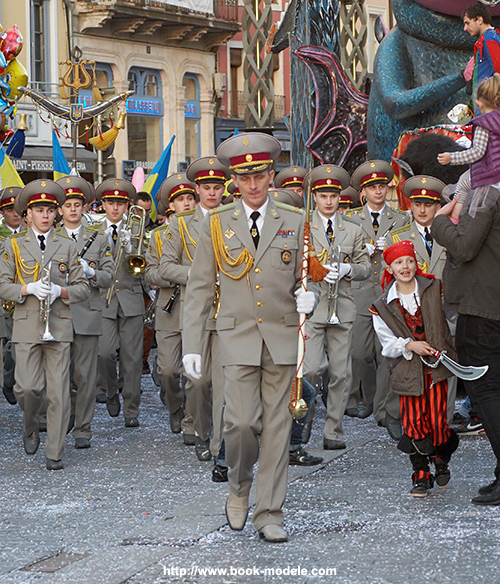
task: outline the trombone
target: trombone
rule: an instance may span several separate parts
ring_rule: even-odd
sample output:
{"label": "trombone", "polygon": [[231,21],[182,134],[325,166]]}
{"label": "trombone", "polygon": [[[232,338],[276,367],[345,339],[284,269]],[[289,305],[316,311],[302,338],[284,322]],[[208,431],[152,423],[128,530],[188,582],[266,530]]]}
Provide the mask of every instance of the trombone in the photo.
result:
{"label": "trombone", "polygon": [[[334,284],[328,283],[328,310],[326,323],[332,325],[340,325],[342,323],[338,315],[338,305],[339,291],[340,277],[337,278]],[[338,245],[334,247],[334,255],[332,263],[337,263],[337,271],[339,267],[341,253],[341,249]]]}
{"label": "trombone", "polygon": [[[142,248],[144,239],[145,223],[145,218],[146,214],[144,209],[137,205],[132,205],[130,209],[124,229],[132,231],[133,225],[137,226],[137,234],[131,235],[131,239],[137,239],[137,254],[131,254],[122,260],[124,245],[123,239],[120,240],[120,246],[115,259],[115,271],[112,285],[108,289],[106,296],[105,303],[106,308],[109,307],[114,290],[118,273],[121,266],[127,274],[135,278],[139,278],[143,276],[146,268],[146,262],[142,255]],[[138,209],[140,210],[140,216],[134,212]]]}
{"label": "trombone", "polygon": [[[51,308],[51,298],[50,293],[46,298],[40,301],[40,319],[43,324],[45,324],[45,328],[44,332],[40,337],[42,341],[54,341],[56,340],[51,333],[49,329],[49,319]],[[42,272],[42,277],[41,279],[43,283],[50,285],[51,260],[48,265],[43,267]]]}

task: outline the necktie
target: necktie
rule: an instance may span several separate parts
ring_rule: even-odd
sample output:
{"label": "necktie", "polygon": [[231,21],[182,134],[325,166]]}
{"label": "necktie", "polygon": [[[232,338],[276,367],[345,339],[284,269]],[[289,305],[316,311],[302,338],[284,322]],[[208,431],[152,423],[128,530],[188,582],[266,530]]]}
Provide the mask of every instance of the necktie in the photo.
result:
{"label": "necktie", "polygon": [[46,249],[45,240],[45,236],[43,235],[38,235],[38,238],[40,242],[40,247],[41,251],[44,251]]}
{"label": "necktie", "polygon": [[77,236],[75,232],[72,232],[71,235],[75,242],[77,241]]}
{"label": "necktie", "polygon": [[115,245],[117,243],[118,237],[117,226],[114,224],[111,225],[113,231],[112,236],[112,240]]}
{"label": "necktie", "polygon": [[332,220],[330,219],[328,219],[326,232],[330,245],[333,239],[333,229]]}
{"label": "necktie", "polygon": [[425,234],[425,238],[428,244],[427,249],[429,257],[431,256],[433,243],[433,238],[427,226],[424,228]]}
{"label": "necktie", "polygon": [[255,211],[251,213],[250,217],[253,221],[250,231],[253,240],[255,245],[256,250],[257,249],[260,237],[259,232],[257,226],[257,220],[260,216],[260,213],[257,211]]}
{"label": "necktie", "polygon": [[377,234],[379,226],[378,217],[379,217],[379,213],[377,212],[371,212],[373,219],[372,223],[375,234]]}

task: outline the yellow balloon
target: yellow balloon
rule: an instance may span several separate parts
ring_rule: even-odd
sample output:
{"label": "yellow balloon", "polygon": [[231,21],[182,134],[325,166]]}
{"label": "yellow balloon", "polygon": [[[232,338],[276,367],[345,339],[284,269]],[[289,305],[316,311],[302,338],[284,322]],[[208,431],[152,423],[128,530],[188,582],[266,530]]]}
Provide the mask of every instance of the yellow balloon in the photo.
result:
{"label": "yellow balloon", "polygon": [[9,62],[4,74],[5,81],[11,89],[8,99],[10,101],[21,97],[23,95],[18,91],[18,87],[26,87],[28,82],[28,74],[24,66],[15,58]]}

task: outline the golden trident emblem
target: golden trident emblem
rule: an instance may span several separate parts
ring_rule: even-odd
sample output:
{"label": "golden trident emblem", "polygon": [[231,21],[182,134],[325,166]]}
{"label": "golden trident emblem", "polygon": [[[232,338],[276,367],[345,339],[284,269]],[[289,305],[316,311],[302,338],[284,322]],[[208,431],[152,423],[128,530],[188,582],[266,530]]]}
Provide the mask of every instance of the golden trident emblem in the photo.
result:
{"label": "golden trident emblem", "polygon": [[[74,60],[68,60],[64,63],[69,67],[62,79],[65,86],[70,87],[77,91],[83,87],[87,87],[91,82],[91,77],[84,67],[87,65],[93,66],[96,64],[92,61],[80,60],[83,52],[76,46],[73,53]],[[71,77],[73,81],[69,81]]]}

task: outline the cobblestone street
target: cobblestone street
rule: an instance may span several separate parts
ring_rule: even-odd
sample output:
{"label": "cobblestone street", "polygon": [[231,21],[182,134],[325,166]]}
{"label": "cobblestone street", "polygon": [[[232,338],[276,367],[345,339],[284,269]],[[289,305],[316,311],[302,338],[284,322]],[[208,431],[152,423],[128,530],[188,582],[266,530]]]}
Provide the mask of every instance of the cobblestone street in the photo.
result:
{"label": "cobblestone street", "polygon": [[347,451],[323,453],[322,446],[323,405],[318,402],[316,423],[308,450],[326,458],[321,467],[291,468],[284,524],[290,536],[289,543],[272,545],[261,542],[250,521],[241,533],[230,532],[223,514],[228,485],[211,482],[211,463],[198,463],[192,447],[183,446],[181,437],[169,433],[168,415],[149,376],[144,376],[139,429],[125,429],[122,418],[109,418],[105,405],[97,404],[91,450],[74,450],[72,436],[67,437],[63,471],[47,472],[43,444],[34,458],[24,455],[20,409],[0,400],[0,446],[3,463],[0,479],[1,522],[0,584],[128,584],[270,582],[317,583],[453,583],[500,582],[500,508],[473,506],[470,502],[478,487],[492,480],[493,459],[486,437],[465,437],[452,461],[452,482],[447,489],[433,489],[432,495],[422,500],[410,498],[410,463],[383,429],[377,427],[373,420],[345,419]]}

